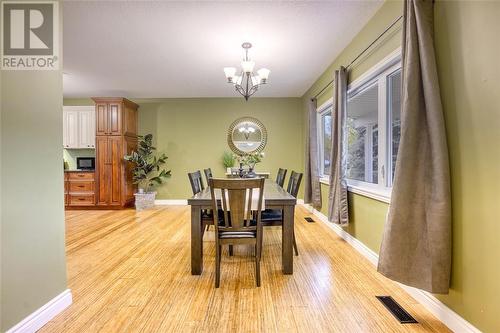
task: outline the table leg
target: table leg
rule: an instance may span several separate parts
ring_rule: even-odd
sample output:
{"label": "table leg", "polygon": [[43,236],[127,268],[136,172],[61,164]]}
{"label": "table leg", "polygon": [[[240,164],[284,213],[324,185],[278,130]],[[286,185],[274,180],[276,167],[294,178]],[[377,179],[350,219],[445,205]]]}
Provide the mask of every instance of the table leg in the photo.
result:
{"label": "table leg", "polygon": [[283,274],[293,274],[293,245],[294,223],[294,205],[287,205],[289,206],[284,206],[283,213],[282,239],[282,256]]}
{"label": "table leg", "polygon": [[203,226],[201,222],[201,207],[192,205],[191,208],[191,275],[201,275],[203,268],[203,243],[202,239],[203,235]]}

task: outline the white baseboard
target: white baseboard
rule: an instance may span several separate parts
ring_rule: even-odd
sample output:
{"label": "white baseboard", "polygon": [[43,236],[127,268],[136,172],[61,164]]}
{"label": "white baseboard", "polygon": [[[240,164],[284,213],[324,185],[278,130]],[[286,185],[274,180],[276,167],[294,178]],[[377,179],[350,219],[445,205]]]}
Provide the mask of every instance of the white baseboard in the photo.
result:
{"label": "white baseboard", "polygon": [[[454,332],[467,333],[480,333],[482,332],[475,327],[452,310],[430,293],[425,291],[398,283],[400,287],[413,297],[417,301],[421,304],[438,319],[445,324],[448,328]],[[355,249],[376,267],[378,263],[378,254],[373,251],[360,241],[345,231],[343,228],[336,224],[329,222],[327,217],[325,215],[308,204],[303,205],[322,222],[330,228]]]}
{"label": "white baseboard", "polygon": [[52,319],[58,314],[72,304],[72,295],[70,289],[67,289],[44,305],[28,316],[20,322],[8,330],[6,333],[32,333],[38,330]]}
{"label": "white baseboard", "polygon": [[161,199],[159,200],[155,200],[155,204],[158,205],[187,205],[187,200],[183,199]]}

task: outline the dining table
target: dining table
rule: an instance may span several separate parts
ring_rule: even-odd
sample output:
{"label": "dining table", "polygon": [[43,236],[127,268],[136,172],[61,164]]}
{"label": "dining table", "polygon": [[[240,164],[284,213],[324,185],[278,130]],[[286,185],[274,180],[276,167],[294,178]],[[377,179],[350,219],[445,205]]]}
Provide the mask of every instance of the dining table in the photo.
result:
{"label": "dining table", "polygon": [[[266,178],[264,186],[264,192],[263,196],[265,208],[270,209],[282,210],[283,214],[282,239],[282,270],[284,274],[293,274],[293,247],[294,225],[294,216],[295,206],[297,202],[296,198],[290,194],[274,181]],[[203,270],[203,237],[205,230],[205,226],[202,219],[202,210],[213,209],[210,188],[208,187],[188,199],[188,203],[191,207],[191,275],[201,275]]]}

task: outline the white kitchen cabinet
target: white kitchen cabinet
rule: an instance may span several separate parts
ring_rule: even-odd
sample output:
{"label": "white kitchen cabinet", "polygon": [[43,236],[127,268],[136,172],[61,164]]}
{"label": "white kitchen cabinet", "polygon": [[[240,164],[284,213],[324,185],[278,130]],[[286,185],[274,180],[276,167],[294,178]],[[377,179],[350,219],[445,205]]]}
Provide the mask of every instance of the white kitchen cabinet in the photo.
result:
{"label": "white kitchen cabinet", "polygon": [[91,149],[95,148],[95,111],[93,106],[65,106],[63,110],[63,147],[67,149]]}
{"label": "white kitchen cabinet", "polygon": [[95,112],[92,108],[92,110],[86,110],[78,111],[78,125],[79,137],[78,144],[79,148],[95,148]]}

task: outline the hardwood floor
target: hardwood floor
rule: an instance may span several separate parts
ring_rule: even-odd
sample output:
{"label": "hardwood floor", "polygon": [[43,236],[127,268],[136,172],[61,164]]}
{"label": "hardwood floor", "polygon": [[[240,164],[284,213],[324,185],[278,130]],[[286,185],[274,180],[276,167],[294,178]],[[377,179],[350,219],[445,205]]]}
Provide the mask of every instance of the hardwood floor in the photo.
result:
{"label": "hardwood floor", "polygon": [[[255,287],[254,266],[251,249],[236,246],[234,257],[229,257],[225,248],[222,258],[221,285],[219,289],[214,288],[215,253],[212,228],[205,236],[205,264],[202,276],[191,276],[190,271],[190,210],[185,206],[162,206],[153,210],[137,213],[133,210],[115,211],[66,211],[68,282],[73,294],[73,305],[42,328],[42,332],[295,332],[449,332],[446,327],[396,285],[376,272],[371,264],[321,222],[307,223],[303,219],[310,214],[302,207],[296,207],[296,234],[300,255],[294,258],[294,275],[284,276],[281,270],[281,231],[279,227],[265,229],[261,269],[262,287]],[[375,297],[375,295],[391,295],[418,320],[419,324],[400,325]]]}

